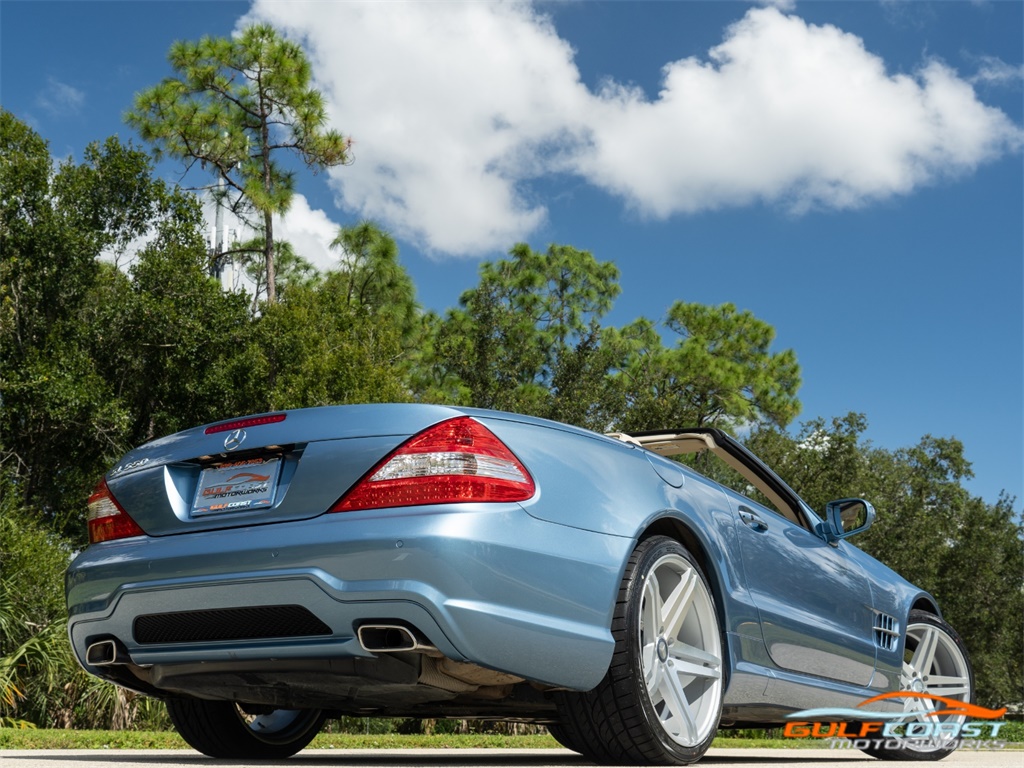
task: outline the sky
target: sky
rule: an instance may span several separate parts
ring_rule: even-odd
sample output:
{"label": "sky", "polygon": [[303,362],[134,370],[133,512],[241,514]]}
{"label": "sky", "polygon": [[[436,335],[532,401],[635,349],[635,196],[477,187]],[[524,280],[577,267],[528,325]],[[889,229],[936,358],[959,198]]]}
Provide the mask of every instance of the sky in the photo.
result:
{"label": "sky", "polygon": [[[803,370],[801,421],[863,412],[871,442],[888,450],[916,444],[925,434],[961,439],[976,476],[966,487],[993,503],[1003,489],[1024,501],[1024,2],[843,2],[598,2],[221,2],[129,2],[0,0],[0,103],[48,139],[54,158],[81,158],[85,145],[108,136],[135,137],[122,118],[135,93],[172,74],[165,55],[174,41],[230,35],[251,22],[268,21],[305,48],[334,127],[353,139],[354,164],[300,177],[295,202],[277,230],[322,269],[338,258],[327,246],[339,227],[372,218],[396,237],[422,306],[442,312],[474,285],[481,260],[501,258],[514,243],[573,245],[618,264],[623,292],[604,324],[622,325],[642,315],[658,320],[673,302],[735,303],[776,328],[775,350],[794,349]],[[177,181],[181,167],[164,162],[158,172]]]}

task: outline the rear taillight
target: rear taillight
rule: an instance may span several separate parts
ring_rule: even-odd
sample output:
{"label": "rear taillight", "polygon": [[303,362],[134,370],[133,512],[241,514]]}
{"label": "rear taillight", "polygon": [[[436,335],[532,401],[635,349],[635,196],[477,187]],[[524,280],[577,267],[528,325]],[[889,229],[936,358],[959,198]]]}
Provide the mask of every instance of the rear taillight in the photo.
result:
{"label": "rear taillight", "polygon": [[144,531],[138,525],[123,509],[112,495],[104,478],[97,484],[88,500],[88,513],[87,520],[90,544],[135,536],[144,535]]}
{"label": "rear taillight", "polygon": [[534,495],[535,484],[525,467],[497,437],[481,423],[469,417],[457,417],[434,426],[411,438],[378,464],[329,510],[335,512],[392,507],[469,502],[512,502],[525,500]]}

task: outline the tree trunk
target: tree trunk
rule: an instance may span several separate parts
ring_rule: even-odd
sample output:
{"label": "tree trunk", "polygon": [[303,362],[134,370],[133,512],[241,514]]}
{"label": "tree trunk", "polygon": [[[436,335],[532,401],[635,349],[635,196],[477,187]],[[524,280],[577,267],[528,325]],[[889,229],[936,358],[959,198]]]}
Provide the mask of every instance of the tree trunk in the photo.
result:
{"label": "tree trunk", "polygon": [[267,300],[270,305],[276,303],[276,284],[274,264],[274,243],[272,223],[272,196],[269,123],[270,113],[264,101],[265,94],[261,82],[260,84],[261,151],[263,166],[263,180],[264,190],[268,200],[267,207],[264,211],[265,249],[265,259],[267,283]]}
{"label": "tree trunk", "polygon": [[276,303],[276,284],[273,249],[274,245],[272,223],[272,214],[269,210],[264,213],[265,239],[265,259],[267,286],[267,299],[269,304]]}

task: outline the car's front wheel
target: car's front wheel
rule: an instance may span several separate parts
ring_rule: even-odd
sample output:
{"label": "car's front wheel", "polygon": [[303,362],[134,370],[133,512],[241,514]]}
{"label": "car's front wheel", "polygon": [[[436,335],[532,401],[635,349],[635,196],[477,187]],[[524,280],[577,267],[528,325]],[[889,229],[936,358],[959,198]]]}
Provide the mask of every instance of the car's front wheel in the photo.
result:
{"label": "car's front wheel", "polygon": [[641,542],[632,554],[624,576],[613,617],[612,632],[616,642],[612,663],[604,679],[595,689],[582,693],[563,693],[558,696],[560,723],[557,730],[567,738],[561,741],[597,762],[670,765],[694,763],[706,752],[715,734],[721,713],[723,690],[723,645],[716,605],[706,578],[693,556],[676,540],[657,535]]}
{"label": "car's front wheel", "polygon": [[909,694],[904,700],[904,710],[907,714],[902,727],[903,733],[900,739],[888,739],[880,745],[861,749],[875,758],[895,760],[940,760],[957,749],[956,725],[964,723],[966,717],[954,714],[938,714],[944,709],[950,709],[951,705],[930,697],[935,696],[966,703],[973,703],[974,676],[965,645],[954,629],[939,616],[915,609],[909,613],[900,687]]}
{"label": "car's front wheel", "polygon": [[186,742],[199,752],[215,758],[232,759],[280,759],[288,757],[303,749],[318,733],[326,716],[319,710],[270,710],[257,714],[249,713],[233,702],[182,698],[166,700],[167,710],[176,729]]}

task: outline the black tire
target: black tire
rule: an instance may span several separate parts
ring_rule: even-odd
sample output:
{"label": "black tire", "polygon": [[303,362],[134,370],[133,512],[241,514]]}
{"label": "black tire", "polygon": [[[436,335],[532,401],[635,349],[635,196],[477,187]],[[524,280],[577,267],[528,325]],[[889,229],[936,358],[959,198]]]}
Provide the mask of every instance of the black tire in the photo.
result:
{"label": "black tire", "polygon": [[[918,647],[918,642],[925,637],[925,633],[932,634],[939,639],[930,668],[916,671],[924,675],[942,675],[948,677],[952,673],[967,680],[967,692],[952,697],[968,703],[974,703],[975,695],[974,676],[966,647],[958,634],[947,622],[935,615],[924,611],[912,610],[909,614],[906,631],[907,638],[904,658],[905,664],[910,664]],[[862,752],[879,759],[891,760],[935,761],[946,757],[957,749],[958,740],[953,739],[948,747],[915,748],[913,739],[905,742],[908,746],[900,748],[886,748],[884,744],[878,747],[861,748]],[[930,688],[925,687],[926,692],[946,695],[942,688]],[[906,680],[901,680],[903,690],[910,690]],[[951,719],[951,715],[941,719]]]}
{"label": "black tire", "polygon": [[548,724],[546,727],[551,735],[559,744],[565,748],[582,754],[582,747],[573,739],[572,732],[559,724]]}
{"label": "black tire", "polygon": [[198,751],[211,757],[236,760],[283,759],[293,755],[305,747],[318,733],[325,719],[325,714],[319,710],[275,710],[250,721],[234,702],[179,698],[166,700],[167,709],[174,726],[187,743]]}
{"label": "black tire", "polygon": [[[708,581],[694,558],[677,540],[657,535],[638,543],[627,565],[611,623],[615,648],[610,668],[599,685],[589,692],[561,692],[556,695],[560,722],[553,732],[562,744],[601,764],[680,765],[698,761],[714,739],[721,714],[724,672],[721,624]],[[667,619],[657,609],[687,590],[692,597],[684,601],[685,610]],[[668,625],[655,628],[645,626],[645,621]],[[648,590],[653,595],[658,594],[648,605]],[[704,656],[694,662],[694,652]],[[654,697],[649,691],[649,684],[655,688]]]}

